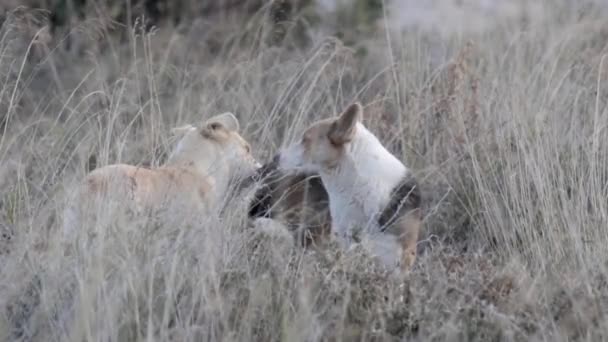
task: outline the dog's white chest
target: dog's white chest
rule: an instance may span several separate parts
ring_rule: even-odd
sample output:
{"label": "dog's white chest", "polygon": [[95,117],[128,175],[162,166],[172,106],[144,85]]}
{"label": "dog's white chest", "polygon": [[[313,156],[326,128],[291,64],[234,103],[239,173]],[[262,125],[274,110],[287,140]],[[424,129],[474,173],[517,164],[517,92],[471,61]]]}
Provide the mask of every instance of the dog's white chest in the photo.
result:
{"label": "dog's white chest", "polygon": [[332,217],[332,223],[335,233],[341,237],[349,239],[358,233],[368,233],[373,232],[378,228],[374,214],[378,212],[378,204],[379,200],[374,198],[378,195],[377,193],[356,191],[357,188],[345,188],[340,190],[339,194],[330,192],[330,210]]}

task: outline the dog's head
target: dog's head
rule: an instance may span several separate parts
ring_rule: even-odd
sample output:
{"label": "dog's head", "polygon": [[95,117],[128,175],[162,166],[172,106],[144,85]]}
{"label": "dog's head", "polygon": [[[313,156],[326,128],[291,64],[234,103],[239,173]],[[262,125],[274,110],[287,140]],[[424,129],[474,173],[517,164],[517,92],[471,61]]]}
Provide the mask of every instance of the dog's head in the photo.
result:
{"label": "dog's head", "polygon": [[182,137],[170,158],[174,159],[191,160],[196,164],[198,162],[212,169],[214,164],[218,165],[227,165],[233,178],[241,180],[253,176],[261,166],[252,155],[250,145],[239,133],[239,121],[232,113],[223,113],[209,119],[198,127],[188,125],[172,129],[174,133]]}
{"label": "dog's head", "polygon": [[363,107],[358,103],[354,103],[345,109],[339,116],[332,118],[318,121],[311,125],[303,134],[300,140],[281,151],[279,161],[279,167],[284,170],[304,172],[312,172],[316,173],[335,168],[339,163],[345,152],[347,145],[352,142],[357,132],[357,125],[361,120],[363,113]]}

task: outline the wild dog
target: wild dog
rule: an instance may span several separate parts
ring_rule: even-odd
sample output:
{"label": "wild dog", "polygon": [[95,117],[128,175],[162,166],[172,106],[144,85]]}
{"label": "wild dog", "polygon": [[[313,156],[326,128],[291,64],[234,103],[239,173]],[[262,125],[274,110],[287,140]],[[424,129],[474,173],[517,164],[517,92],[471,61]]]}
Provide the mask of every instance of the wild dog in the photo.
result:
{"label": "wild dog", "polygon": [[253,219],[261,217],[274,219],[286,225],[290,232],[294,234],[297,242],[305,247],[321,245],[328,240],[331,229],[331,216],[329,212],[329,197],[318,174],[312,173],[304,173],[290,174],[278,169],[279,157],[278,153],[274,158],[259,169],[257,178],[261,181],[250,204],[248,216]]}
{"label": "wild dog", "polygon": [[208,214],[213,210],[217,210],[233,182],[237,182],[253,176],[260,165],[252,155],[250,145],[239,133],[239,122],[232,113],[224,113],[211,118],[198,127],[188,125],[173,129],[174,133],[182,137],[164,165],[156,168],[146,168],[124,164],[110,165],[96,169],[89,173],[77,187],[64,215],[64,236],[73,235],[85,216],[90,214],[92,204],[100,201],[107,202],[115,202],[118,206],[137,214],[153,212],[169,206],[173,209],[179,208],[185,212]]}
{"label": "wild dog", "polygon": [[332,221],[332,232],[343,247],[348,247],[355,242],[360,242],[365,246],[390,269],[409,271],[416,258],[416,247],[419,233],[422,223],[421,196],[419,188],[409,169],[386,149],[374,134],[362,124],[363,107],[358,103],[354,103],[337,117],[317,121],[304,132],[301,140],[280,151],[279,166],[282,170],[314,173],[318,173],[329,196],[329,204]]}

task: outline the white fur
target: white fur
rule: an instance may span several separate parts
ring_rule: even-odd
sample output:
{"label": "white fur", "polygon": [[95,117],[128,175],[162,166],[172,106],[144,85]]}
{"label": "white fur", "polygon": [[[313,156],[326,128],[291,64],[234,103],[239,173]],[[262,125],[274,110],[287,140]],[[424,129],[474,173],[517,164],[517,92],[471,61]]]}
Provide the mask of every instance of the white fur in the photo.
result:
{"label": "white fur", "polygon": [[410,171],[407,167],[388,151],[374,135],[362,124],[358,122],[353,140],[345,145],[346,152],[338,162],[337,167],[330,169],[324,169],[317,165],[308,165],[304,159],[304,149],[301,143],[291,145],[281,153],[280,165],[284,168],[319,172],[329,195],[330,209],[332,217],[332,230],[343,247],[347,247],[351,245],[354,236],[360,229],[364,237],[365,244],[386,266],[391,267],[398,263],[402,251],[396,237],[389,234],[380,232],[380,228],[377,222],[377,216],[389,202],[392,191]]}
{"label": "white fur", "polygon": [[303,145],[298,143],[299,144],[293,144],[284,149],[280,156],[280,167],[286,170],[293,170],[298,172],[307,173],[319,173],[320,171],[315,165],[311,165],[306,163],[304,159],[304,155],[305,151]]}
{"label": "white fur", "polygon": [[363,228],[367,233],[376,233],[379,229],[375,217],[389,201],[391,192],[410,171],[383,146],[377,138],[360,123],[358,123],[354,139],[347,146],[347,152],[334,170],[320,170],[321,176],[330,198],[330,207],[334,228],[338,234],[349,237],[357,227]]}

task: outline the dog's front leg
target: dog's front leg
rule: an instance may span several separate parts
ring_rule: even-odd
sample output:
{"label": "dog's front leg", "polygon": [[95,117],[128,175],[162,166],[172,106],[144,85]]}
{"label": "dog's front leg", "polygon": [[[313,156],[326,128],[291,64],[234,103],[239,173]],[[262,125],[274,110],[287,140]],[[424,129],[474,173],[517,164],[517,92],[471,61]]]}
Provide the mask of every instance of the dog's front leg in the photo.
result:
{"label": "dog's front leg", "polygon": [[394,223],[399,233],[399,240],[402,248],[401,265],[401,270],[407,273],[411,269],[416,259],[417,249],[417,244],[420,230],[422,226],[422,212],[420,208],[418,208],[408,212]]}
{"label": "dog's front leg", "polygon": [[351,246],[353,241],[351,237],[345,232],[334,232],[333,236],[335,240],[338,244],[341,249],[346,250]]}

